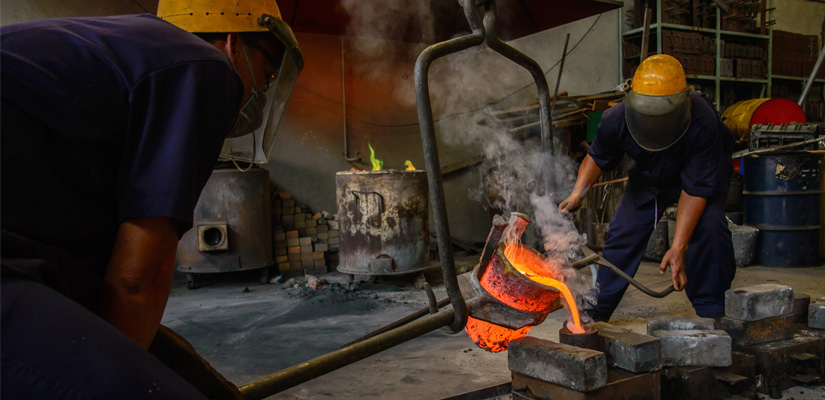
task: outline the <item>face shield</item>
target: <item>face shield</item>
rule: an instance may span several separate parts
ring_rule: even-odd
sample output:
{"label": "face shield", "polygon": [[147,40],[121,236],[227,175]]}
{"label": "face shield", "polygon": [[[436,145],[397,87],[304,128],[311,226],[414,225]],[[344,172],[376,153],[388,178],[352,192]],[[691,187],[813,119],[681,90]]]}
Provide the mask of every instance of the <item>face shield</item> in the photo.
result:
{"label": "face shield", "polygon": [[687,89],[671,95],[650,95],[640,94],[630,89],[626,96],[625,119],[632,136],[639,146],[650,151],[659,151],[667,149],[678,141],[686,132],[690,122],[691,110],[690,90]]}
{"label": "face shield", "polygon": [[261,126],[245,135],[226,139],[219,157],[222,161],[240,161],[261,164],[268,162],[273,145],[276,133],[292,93],[297,78],[303,66],[303,60],[296,38],[287,24],[280,19],[264,14],[259,18],[258,23],[268,29],[285,49],[282,58],[278,59],[254,40],[247,40],[248,43],[258,48],[270,61],[274,65],[280,65],[276,75],[264,86],[266,101],[263,109],[264,117]]}

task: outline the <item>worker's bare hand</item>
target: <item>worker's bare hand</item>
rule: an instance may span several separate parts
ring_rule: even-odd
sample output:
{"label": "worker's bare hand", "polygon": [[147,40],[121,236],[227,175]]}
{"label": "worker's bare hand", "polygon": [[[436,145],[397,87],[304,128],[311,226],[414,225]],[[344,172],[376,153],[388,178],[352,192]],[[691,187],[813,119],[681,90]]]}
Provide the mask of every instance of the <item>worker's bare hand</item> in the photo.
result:
{"label": "worker's bare hand", "polygon": [[659,268],[660,274],[664,274],[668,267],[671,269],[673,286],[676,291],[682,291],[685,287],[687,280],[684,268],[684,251],[680,251],[679,249],[671,248],[666,253],[663,258]]}
{"label": "worker's bare hand", "polygon": [[559,211],[563,213],[567,213],[574,214],[582,205],[582,199],[578,196],[572,193],[570,196],[559,204]]}

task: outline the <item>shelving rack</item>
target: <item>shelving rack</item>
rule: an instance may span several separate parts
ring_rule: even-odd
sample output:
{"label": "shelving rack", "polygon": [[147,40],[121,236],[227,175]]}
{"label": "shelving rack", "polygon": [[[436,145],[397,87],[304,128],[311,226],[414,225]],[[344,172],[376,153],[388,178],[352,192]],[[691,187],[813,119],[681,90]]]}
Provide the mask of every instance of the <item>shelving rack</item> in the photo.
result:
{"label": "shelving rack", "polygon": [[[767,34],[760,34],[722,30],[721,26],[723,15],[720,9],[716,6],[715,28],[696,27],[669,23],[662,23],[662,0],[656,0],[655,15],[650,27],[651,44],[655,43],[655,52],[659,54],[663,53],[663,30],[698,32],[704,35],[711,36],[715,39],[714,68],[714,75],[701,75],[691,74],[686,76],[689,82],[710,83],[714,89],[711,98],[715,103],[718,110],[722,111],[722,90],[727,84],[760,85],[759,97],[770,97],[773,77],[771,73],[772,49],[772,26],[767,26]],[[744,78],[721,76],[720,60],[722,56],[722,40],[730,40],[739,41],[767,41],[766,78]],[[622,41],[639,40],[644,28],[638,27],[621,33]],[[773,0],[763,0],[770,2],[766,6],[770,21],[772,17]],[[620,75],[624,77],[624,55],[622,51],[622,61],[619,67]],[[805,78],[787,77],[775,77],[779,79],[788,79],[805,81]],[[621,20],[619,25],[621,30],[624,25]],[[650,49],[649,54],[654,54],[654,49]]]}

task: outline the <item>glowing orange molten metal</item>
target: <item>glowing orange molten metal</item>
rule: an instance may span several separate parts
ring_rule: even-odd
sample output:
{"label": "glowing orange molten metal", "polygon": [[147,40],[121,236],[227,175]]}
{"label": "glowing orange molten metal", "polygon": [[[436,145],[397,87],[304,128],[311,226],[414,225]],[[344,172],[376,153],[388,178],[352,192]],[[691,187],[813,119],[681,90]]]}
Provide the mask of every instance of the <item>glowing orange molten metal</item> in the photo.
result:
{"label": "glowing orange molten metal", "polygon": [[481,348],[494,353],[506,350],[509,341],[523,337],[528,333],[532,326],[526,326],[516,330],[490,323],[482,320],[476,319],[470,316],[464,330],[468,333],[471,340],[477,344]]}
{"label": "glowing orange molten metal", "polygon": [[[564,296],[573,316],[574,325],[568,325],[568,329],[574,333],[584,333],[574,298],[566,285],[553,277],[557,276],[557,269],[536,251],[515,242],[505,245],[504,254],[511,266],[530,281],[515,277],[515,271],[504,269],[489,268],[480,279],[481,286],[496,299],[509,306],[526,312],[549,312],[553,310],[555,301],[560,295]],[[517,329],[512,329],[492,323],[469,317],[465,330],[473,341],[480,347],[491,352],[506,351],[509,341],[525,336],[532,326],[527,326]],[[559,292],[543,289],[529,281],[554,288]],[[495,258],[490,265],[497,263]]]}
{"label": "glowing orange molten metal", "polygon": [[555,275],[553,268],[543,259],[536,253],[518,244],[510,243],[505,248],[505,256],[514,268],[530,279],[543,285],[553,287],[561,292],[569,307],[573,318],[574,325],[567,328],[573,333],[579,334],[585,332],[581,325],[580,318],[574,298],[566,285],[559,281],[550,277]]}

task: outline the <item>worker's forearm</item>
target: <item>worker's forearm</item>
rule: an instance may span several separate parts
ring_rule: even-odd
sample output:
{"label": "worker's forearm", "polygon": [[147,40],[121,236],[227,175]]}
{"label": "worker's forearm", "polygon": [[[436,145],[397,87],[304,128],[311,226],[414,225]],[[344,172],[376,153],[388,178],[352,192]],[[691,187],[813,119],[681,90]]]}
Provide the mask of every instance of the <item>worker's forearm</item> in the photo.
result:
{"label": "worker's forearm", "polygon": [[583,161],[579,169],[576,182],[571,195],[580,199],[584,198],[589,190],[603,172],[588,154]]}
{"label": "worker's forearm", "polygon": [[703,212],[707,202],[706,198],[690,196],[686,192],[682,191],[677,207],[676,228],[673,243],[671,248],[679,250],[683,252],[687,250],[689,242],[697,223]]}
{"label": "worker's forearm", "polygon": [[101,306],[101,316],[118,329],[145,348],[150,345],[159,326],[170,291],[174,272],[174,260],[178,241],[176,221],[163,218],[143,218],[124,222],[121,226],[106,274],[103,288]]}

